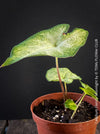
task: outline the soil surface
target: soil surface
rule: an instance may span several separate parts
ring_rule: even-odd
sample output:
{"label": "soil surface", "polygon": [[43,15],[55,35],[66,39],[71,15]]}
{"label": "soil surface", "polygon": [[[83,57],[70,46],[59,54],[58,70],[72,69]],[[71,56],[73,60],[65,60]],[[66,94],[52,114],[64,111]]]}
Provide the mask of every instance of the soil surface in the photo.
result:
{"label": "soil surface", "polygon": [[99,112],[95,107],[90,104],[86,102],[82,102],[75,115],[73,119],[70,119],[73,112],[73,110],[67,109],[64,108],[64,105],[63,100],[56,100],[50,99],[52,100],[45,100],[36,107],[33,110],[35,114],[41,118],[43,118],[43,119],[55,122],[66,123],[74,123],[87,121],[92,119],[96,117],[99,113]]}

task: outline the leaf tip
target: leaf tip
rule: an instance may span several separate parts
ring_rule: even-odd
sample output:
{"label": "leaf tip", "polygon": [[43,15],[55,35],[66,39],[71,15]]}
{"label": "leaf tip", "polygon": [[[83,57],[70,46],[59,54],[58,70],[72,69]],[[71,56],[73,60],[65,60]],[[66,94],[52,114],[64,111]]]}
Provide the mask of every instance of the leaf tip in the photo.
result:
{"label": "leaf tip", "polygon": [[4,67],[2,66],[1,64],[0,68]]}
{"label": "leaf tip", "polygon": [[1,68],[5,67],[4,63],[3,65],[2,63],[0,67]]}

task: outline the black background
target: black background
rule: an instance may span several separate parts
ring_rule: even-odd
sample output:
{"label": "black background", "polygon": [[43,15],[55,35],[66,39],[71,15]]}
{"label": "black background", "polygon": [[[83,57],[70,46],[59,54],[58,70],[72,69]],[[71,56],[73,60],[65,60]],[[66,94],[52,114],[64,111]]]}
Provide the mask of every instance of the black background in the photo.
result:
{"label": "black background", "polygon": [[[41,30],[46,29],[58,24],[65,23],[70,24],[70,32],[73,28],[80,27],[86,29],[90,32],[89,37],[85,46],[82,48],[80,50],[75,57],[66,59],[60,59],[59,62],[60,67],[68,67],[73,72],[82,77],[84,82],[88,84],[94,88],[95,84],[94,75],[94,40],[95,38],[99,39],[100,33],[100,14],[99,16],[100,10],[99,11],[100,4],[100,0],[88,0],[84,1],[78,0],[73,0],[67,1],[69,0],[53,1],[45,1],[41,0],[39,1],[31,0],[22,0],[24,1],[18,0],[4,0],[0,5],[0,64],[2,64],[9,55],[12,47],[17,44],[24,40],[33,34]],[[12,119],[27,118],[31,118],[30,107],[31,102],[37,97],[48,93],[55,92],[59,92],[60,88],[59,83],[55,83],[49,82],[45,79],[45,74],[48,69],[55,66],[55,62],[54,58],[50,57],[33,57],[31,58],[27,58],[19,62],[7,67],[0,69],[0,119]],[[68,91],[74,91],[80,92],[78,89],[79,85],[78,81],[74,81],[72,85],[68,85]]]}

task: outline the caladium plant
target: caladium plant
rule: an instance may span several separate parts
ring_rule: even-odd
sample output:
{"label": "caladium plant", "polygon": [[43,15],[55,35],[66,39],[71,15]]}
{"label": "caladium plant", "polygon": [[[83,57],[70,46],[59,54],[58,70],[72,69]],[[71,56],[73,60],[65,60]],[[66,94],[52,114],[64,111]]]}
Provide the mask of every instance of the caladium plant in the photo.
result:
{"label": "caladium plant", "polygon": [[[80,81],[82,80],[81,77],[80,77],[73,73],[67,68],[59,68],[58,62],[58,58],[66,58],[75,56],[79,49],[83,46],[84,46],[87,40],[88,34],[89,34],[87,30],[80,28],[75,28],[72,32],[68,33],[68,32],[70,25],[68,24],[59,24],[49,29],[41,31],[33,35],[12,48],[10,55],[6,60],[0,67],[4,67],[10,65],[19,61],[23,59],[28,57],[41,56],[51,56],[55,58],[56,68],[53,68],[47,71],[46,77],[48,81],[59,81],[60,83],[61,89],[63,93],[63,97],[65,102],[65,107],[74,110],[73,114],[71,118],[73,118],[73,117],[81,102],[87,93],[87,95],[89,95],[94,98],[97,99],[95,91],[90,87],[87,85],[81,82],[81,83],[83,87],[79,88],[84,92],[81,98],[80,97],[78,101],[76,104],[73,100],[69,99],[66,100],[65,92],[67,92],[67,85],[65,84],[70,84],[76,79]],[[63,85],[62,81],[63,83],[64,81],[64,87]]]}

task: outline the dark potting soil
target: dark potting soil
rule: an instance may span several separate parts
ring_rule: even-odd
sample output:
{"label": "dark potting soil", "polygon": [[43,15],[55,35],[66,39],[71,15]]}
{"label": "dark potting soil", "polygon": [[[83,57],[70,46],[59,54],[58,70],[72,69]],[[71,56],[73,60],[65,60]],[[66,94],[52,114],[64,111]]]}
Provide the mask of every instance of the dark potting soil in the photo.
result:
{"label": "dark potting soil", "polygon": [[82,102],[75,115],[73,119],[70,119],[73,112],[73,110],[67,109],[64,108],[64,105],[63,100],[56,100],[50,99],[52,100],[45,100],[36,107],[33,110],[35,114],[41,118],[43,118],[43,119],[55,122],[66,123],[74,123],[87,121],[92,119],[96,117],[99,113],[99,111],[95,108],[97,107],[95,107],[90,104],[86,102]]}

